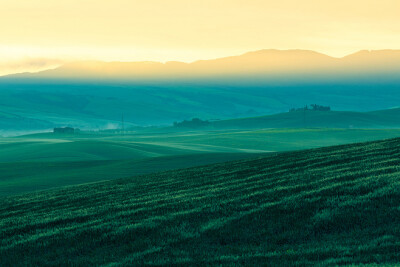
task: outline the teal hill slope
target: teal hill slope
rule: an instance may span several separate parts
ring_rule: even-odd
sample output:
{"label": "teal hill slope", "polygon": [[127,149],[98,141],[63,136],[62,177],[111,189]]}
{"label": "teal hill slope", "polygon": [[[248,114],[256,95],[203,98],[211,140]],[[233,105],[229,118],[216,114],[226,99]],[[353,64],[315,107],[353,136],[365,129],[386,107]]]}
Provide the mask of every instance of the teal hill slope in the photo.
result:
{"label": "teal hill slope", "polygon": [[304,111],[296,111],[264,116],[238,119],[226,120],[212,122],[210,126],[217,128],[296,128],[311,127],[334,128],[400,128],[400,111],[399,107],[394,109],[382,110],[370,112],[333,111],[314,111],[310,110]]}
{"label": "teal hill slope", "polygon": [[31,130],[32,131],[37,130],[50,129],[55,125],[48,121],[40,119],[34,119],[24,115],[19,115],[7,112],[0,112],[0,134],[1,136],[6,129],[6,131],[11,129],[17,132],[23,132],[27,130]]}
{"label": "teal hill slope", "polygon": [[0,110],[33,121],[28,123],[4,119],[0,115],[0,126],[2,130],[12,132],[22,127],[26,130],[38,129],[48,129],[47,125],[69,126],[87,129],[106,129],[119,127],[123,113],[127,125],[169,125],[174,122],[196,117],[204,119],[227,119],[259,116],[284,112],[291,108],[313,103],[330,106],[335,110],[358,111],[369,111],[397,107],[400,102],[400,81],[398,73],[400,69],[400,51],[364,51],[341,59],[337,59],[313,52],[296,50],[288,51],[262,50],[234,57],[189,63],[157,63],[141,62],[137,63],[121,62],[80,62],[68,64],[57,69],[33,74],[23,74],[0,78]]}
{"label": "teal hill slope", "polygon": [[108,265],[115,266],[138,265],[218,265],[222,264],[231,265],[241,264],[250,265],[332,265],[371,264],[394,265],[400,261],[400,189],[399,170],[400,138],[380,141],[283,153],[275,156],[172,171],[126,179],[64,188],[0,199],[0,266],[32,265],[51,266],[63,264],[76,265]]}

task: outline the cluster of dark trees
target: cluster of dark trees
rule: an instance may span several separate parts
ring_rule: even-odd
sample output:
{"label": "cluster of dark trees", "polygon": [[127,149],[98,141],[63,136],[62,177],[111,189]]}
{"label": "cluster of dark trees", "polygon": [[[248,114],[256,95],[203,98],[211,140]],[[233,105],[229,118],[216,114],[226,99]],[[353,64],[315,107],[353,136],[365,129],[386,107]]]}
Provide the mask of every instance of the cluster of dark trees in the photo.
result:
{"label": "cluster of dark trees", "polygon": [[181,122],[174,122],[173,125],[174,127],[181,128],[197,128],[206,126],[210,124],[210,122],[209,121],[205,121],[198,118],[194,118],[191,120],[185,120]]}
{"label": "cluster of dark trees", "polygon": [[81,130],[77,128],[67,127],[58,127],[60,128],[55,128],[53,129],[53,133],[72,134],[77,133]]}
{"label": "cluster of dark trees", "polygon": [[330,106],[324,106],[315,104],[311,104],[309,108],[307,104],[304,108],[293,108],[289,110],[289,112],[300,111],[308,110],[313,111],[331,111],[331,110]]}

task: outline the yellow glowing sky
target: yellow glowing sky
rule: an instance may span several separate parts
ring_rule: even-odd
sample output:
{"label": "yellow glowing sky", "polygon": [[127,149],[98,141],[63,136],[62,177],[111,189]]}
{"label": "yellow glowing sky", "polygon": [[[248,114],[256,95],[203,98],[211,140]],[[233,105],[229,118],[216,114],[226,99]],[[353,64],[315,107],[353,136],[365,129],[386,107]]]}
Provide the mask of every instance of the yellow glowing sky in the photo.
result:
{"label": "yellow glowing sky", "polygon": [[363,49],[400,49],[400,0],[218,0],[30,0],[0,0],[0,57],[3,61],[22,60],[36,58],[69,59],[96,59],[110,61],[141,61],[146,60],[163,61],[176,60],[189,62],[199,59],[206,59],[239,54],[249,51],[269,48],[282,49],[306,49],[318,51],[334,56],[341,56]]}

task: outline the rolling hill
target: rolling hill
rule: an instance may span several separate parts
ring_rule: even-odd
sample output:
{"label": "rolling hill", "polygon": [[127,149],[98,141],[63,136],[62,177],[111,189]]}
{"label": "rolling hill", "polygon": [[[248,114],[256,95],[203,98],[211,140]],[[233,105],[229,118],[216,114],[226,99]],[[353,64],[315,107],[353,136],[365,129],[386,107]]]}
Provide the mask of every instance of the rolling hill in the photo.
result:
{"label": "rolling hill", "polygon": [[169,125],[173,122],[198,117],[204,119],[225,119],[251,117],[284,112],[293,107],[297,107],[312,103],[331,106],[333,110],[354,111],[371,111],[397,107],[400,102],[400,81],[397,74],[400,69],[400,52],[396,50],[364,51],[342,58],[333,58],[313,51],[293,50],[284,51],[274,50],[261,50],[227,58],[199,61],[191,63],[121,62],[72,62],[55,69],[38,73],[13,75],[0,78],[0,109],[10,115],[37,123],[27,123],[15,120],[0,122],[4,131],[11,132],[22,128],[26,130],[47,129],[56,126],[69,126],[87,129],[105,129],[118,127],[123,114],[128,126]]}
{"label": "rolling hill", "polygon": [[138,177],[70,187],[11,197],[0,198],[0,266],[32,265],[51,266],[65,264],[78,266],[91,265],[123,266],[130,265],[265,265],[337,265],[370,264],[394,265],[399,262],[400,205],[399,173],[400,138],[380,141],[282,153],[275,156],[172,171]]}
{"label": "rolling hill", "polygon": [[310,111],[312,110],[289,112],[278,114],[257,117],[215,121],[206,127],[221,128],[245,128],[249,129],[262,128],[300,128],[304,127],[335,128],[400,128],[400,111],[399,107],[394,109],[382,110],[378,111],[366,112],[336,111]]}
{"label": "rolling hill", "polygon": [[6,196],[59,187],[146,174],[180,168],[184,168],[233,160],[244,159],[286,151],[298,150],[349,143],[369,141],[400,136],[400,129],[264,129],[256,130],[235,130],[164,132],[133,133],[124,135],[114,134],[88,134],[72,135],[38,134],[9,138],[0,138],[0,196]]}

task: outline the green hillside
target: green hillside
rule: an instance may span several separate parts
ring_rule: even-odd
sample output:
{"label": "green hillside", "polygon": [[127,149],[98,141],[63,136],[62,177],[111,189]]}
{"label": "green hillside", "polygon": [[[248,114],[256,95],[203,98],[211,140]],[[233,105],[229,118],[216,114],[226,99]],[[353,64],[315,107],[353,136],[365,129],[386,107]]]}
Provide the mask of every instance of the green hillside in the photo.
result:
{"label": "green hillside", "polygon": [[123,136],[115,134],[90,134],[68,135],[40,134],[30,135],[12,138],[0,138],[0,197],[56,187],[79,184],[126,177],[180,168],[184,168],[233,160],[244,159],[279,152],[358,142],[370,141],[400,136],[400,130],[394,129],[279,129],[267,130],[212,131],[152,132],[127,134]]}
{"label": "green hillside", "polygon": [[210,126],[217,128],[293,128],[316,127],[341,128],[400,128],[400,109],[396,108],[397,109],[392,109],[369,112],[332,111],[313,111],[309,110],[305,111],[301,111],[289,112],[265,116],[238,119],[226,120],[212,122]]}
{"label": "green hillside", "polygon": [[284,153],[270,157],[232,162],[160,173],[132,178],[71,187],[0,199],[0,266],[104,265],[111,266],[142,265],[235,265],[239,264],[252,265],[323,265],[379,264],[394,265],[400,261],[400,189],[399,170],[400,138],[381,141]]}
{"label": "green hillside", "polygon": [[91,134],[61,135],[49,133],[31,135],[9,138],[0,138],[0,162],[19,162],[68,161],[113,160],[139,159],[152,157],[214,152],[223,153],[261,153],[293,150],[341,144],[376,140],[400,136],[400,129],[367,129],[299,128],[297,129],[272,129],[206,130],[168,131],[135,132],[124,134]]}
{"label": "green hillside", "polygon": [[12,162],[0,163],[0,197],[65,186],[96,182],[100,181],[152,173],[156,172],[223,162],[234,160],[252,158],[266,154],[248,153],[203,153],[179,155],[152,157],[133,160],[118,160],[62,161],[51,162],[47,161],[41,162]]}

